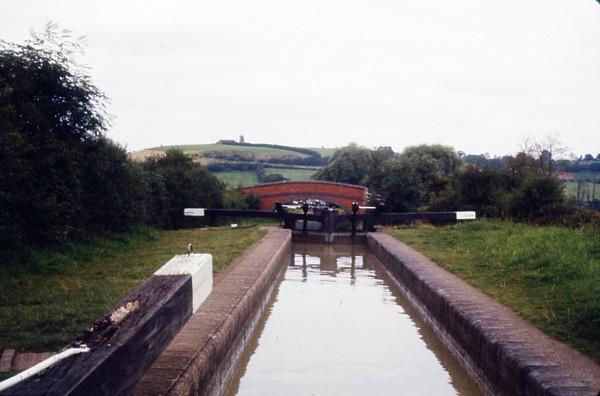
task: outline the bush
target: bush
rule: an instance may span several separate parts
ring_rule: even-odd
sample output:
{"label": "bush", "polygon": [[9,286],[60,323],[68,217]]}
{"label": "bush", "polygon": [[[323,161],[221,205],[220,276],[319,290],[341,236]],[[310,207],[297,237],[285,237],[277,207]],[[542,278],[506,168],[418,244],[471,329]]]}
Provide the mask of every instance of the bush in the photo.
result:
{"label": "bush", "polygon": [[287,179],[282,175],[278,173],[273,173],[271,174],[267,174],[262,177],[259,181],[259,182],[264,183],[278,182],[287,181]]}
{"label": "bush", "polygon": [[259,200],[255,197],[244,192],[239,189],[233,189],[224,192],[223,197],[223,207],[227,209],[259,209]]}
{"label": "bush", "polygon": [[567,204],[565,212],[563,216],[558,224],[564,225],[573,228],[577,228],[585,226],[588,226],[595,229],[600,229],[600,213],[596,211],[585,208],[580,207],[573,204]]}
{"label": "bush", "polygon": [[548,176],[533,176],[525,179],[519,189],[513,194],[512,211],[512,215],[518,219],[533,222],[547,224],[559,223],[561,219],[566,213],[566,204],[563,190],[559,182],[556,178]]}
{"label": "bush", "polygon": [[81,197],[82,213],[81,221],[83,228],[89,231],[125,231],[144,222],[146,209],[145,202],[147,198],[148,188],[144,182],[141,169],[128,160],[125,150],[105,137],[101,137],[84,142],[83,155],[85,159],[81,166],[81,179],[82,193]]}
{"label": "bush", "polygon": [[507,208],[505,197],[507,181],[503,174],[495,169],[468,164],[454,178],[450,187],[441,194],[438,200],[434,202],[431,209],[458,210],[472,210],[477,212],[479,216],[488,217],[497,217],[506,212]]}

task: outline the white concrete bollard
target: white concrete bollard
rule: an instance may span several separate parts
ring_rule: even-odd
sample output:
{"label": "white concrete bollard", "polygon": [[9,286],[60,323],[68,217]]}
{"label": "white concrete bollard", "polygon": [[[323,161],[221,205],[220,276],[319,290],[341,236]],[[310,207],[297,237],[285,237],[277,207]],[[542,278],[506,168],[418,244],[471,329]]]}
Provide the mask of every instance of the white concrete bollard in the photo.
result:
{"label": "white concrete bollard", "polygon": [[190,274],[192,278],[193,300],[193,312],[195,312],[212,291],[213,280],[212,255],[208,254],[191,254],[187,255],[176,255],[158,270],[154,274],[155,276],[168,275],[179,275]]}

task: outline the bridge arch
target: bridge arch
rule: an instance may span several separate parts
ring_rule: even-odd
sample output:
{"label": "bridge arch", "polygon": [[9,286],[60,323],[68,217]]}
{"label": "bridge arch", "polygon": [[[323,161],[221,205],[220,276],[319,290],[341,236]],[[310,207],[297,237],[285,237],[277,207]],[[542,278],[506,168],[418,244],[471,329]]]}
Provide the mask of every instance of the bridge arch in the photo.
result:
{"label": "bridge arch", "polygon": [[351,203],[356,202],[360,205],[366,205],[368,197],[368,189],[363,186],[341,183],[321,181],[295,181],[293,182],[280,182],[260,184],[242,188],[243,191],[260,199],[261,210],[274,210],[276,202],[288,202],[294,200],[317,199],[334,203],[351,213]]}

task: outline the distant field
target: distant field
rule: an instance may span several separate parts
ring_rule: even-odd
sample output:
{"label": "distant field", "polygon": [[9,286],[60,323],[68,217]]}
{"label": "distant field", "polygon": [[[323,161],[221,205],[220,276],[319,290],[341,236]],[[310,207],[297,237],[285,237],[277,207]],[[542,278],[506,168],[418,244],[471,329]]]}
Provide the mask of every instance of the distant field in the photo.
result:
{"label": "distant field", "polygon": [[202,153],[212,151],[241,151],[259,154],[267,154],[276,155],[295,156],[301,158],[306,158],[308,155],[293,151],[280,149],[260,147],[232,145],[218,144],[200,144],[196,145],[182,145],[164,146],[152,148],[152,150],[160,150],[177,149],[182,151],[185,153],[196,153],[194,152]]}
{"label": "distant field", "polygon": [[[227,184],[228,187],[233,188],[239,186],[246,186],[260,183],[259,182],[255,171],[233,171],[229,172],[215,172],[213,173],[218,179]],[[291,181],[311,180],[311,176],[316,173],[316,169],[297,169],[275,168],[269,168],[265,168],[265,175],[278,173]]]}
{"label": "distant field", "polygon": [[311,178],[317,171],[313,169],[295,169],[273,168],[265,168],[265,174],[274,174],[278,173],[289,180],[294,181],[311,180]]}
{"label": "distant field", "polygon": [[[152,155],[160,155],[170,149],[177,149],[189,154],[199,154],[194,156],[194,160],[203,165],[208,165],[216,163],[234,164],[238,162],[264,164],[265,168],[265,174],[280,174],[288,180],[295,181],[310,180],[320,167],[321,163],[318,159],[314,162],[308,161],[308,164],[296,165],[298,159],[310,158],[309,155],[290,150],[274,148],[229,144],[195,144],[193,145],[172,145],[156,147],[131,153],[131,157],[141,161]],[[231,188],[256,184],[259,182],[255,171],[225,171],[223,172],[214,172],[214,175]],[[308,148],[317,152],[324,157],[332,156],[336,149],[330,148]],[[208,154],[210,152],[222,152],[217,158]]]}
{"label": "distant field", "polygon": [[[582,193],[583,197],[582,201],[586,202],[594,199],[600,199],[600,183],[583,182],[582,185]],[[569,198],[576,199],[577,197],[577,193],[578,183],[573,181],[574,182],[564,182],[565,190],[566,193]]]}
{"label": "distant field", "polygon": [[213,173],[218,179],[225,183],[228,187],[232,188],[240,186],[244,186],[256,184],[258,183],[258,179],[256,173],[253,171],[234,171],[230,172],[217,172]]}

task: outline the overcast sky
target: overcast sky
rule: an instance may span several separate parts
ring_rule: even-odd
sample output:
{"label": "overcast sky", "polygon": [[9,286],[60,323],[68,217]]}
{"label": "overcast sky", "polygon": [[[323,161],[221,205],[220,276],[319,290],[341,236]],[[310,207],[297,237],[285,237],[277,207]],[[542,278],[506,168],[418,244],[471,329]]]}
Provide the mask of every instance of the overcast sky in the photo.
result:
{"label": "overcast sky", "polygon": [[390,145],[396,150],[417,143],[442,143],[470,153],[514,153],[524,137],[555,134],[576,153],[600,153],[600,5],[594,0],[441,0],[231,1],[225,0],[183,1],[143,1],[21,0],[2,3],[0,38],[18,42],[28,38],[30,29],[41,30],[49,19],[89,39],[85,57],[97,86],[111,97],[110,111],[116,118],[107,136],[134,150],[158,145],[204,143],[244,135],[247,141],[294,145],[334,147],[354,142],[368,146]]}

